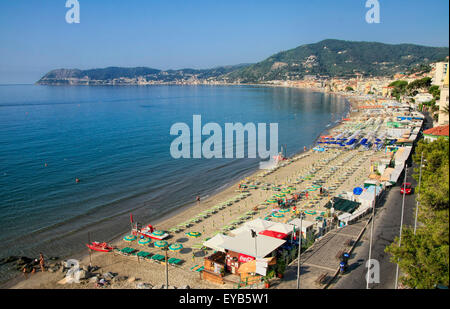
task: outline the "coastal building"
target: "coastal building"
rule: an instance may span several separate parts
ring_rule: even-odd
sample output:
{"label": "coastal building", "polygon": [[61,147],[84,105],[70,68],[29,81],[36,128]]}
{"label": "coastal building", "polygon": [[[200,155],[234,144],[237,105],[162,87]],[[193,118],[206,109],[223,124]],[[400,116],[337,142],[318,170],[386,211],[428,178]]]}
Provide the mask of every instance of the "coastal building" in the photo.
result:
{"label": "coastal building", "polygon": [[432,79],[432,84],[435,85],[439,86],[441,87],[444,83],[444,79],[447,73],[448,69],[448,62],[437,62],[435,66],[435,70],[434,75]]}
{"label": "coastal building", "polygon": [[443,125],[449,123],[449,116],[448,112],[449,104],[449,73],[447,69],[443,82],[441,89],[439,104],[438,125]]}
{"label": "coastal building", "polygon": [[314,228],[315,222],[313,222],[305,220],[301,220],[298,218],[292,219],[294,220],[289,221],[289,224],[295,226],[296,232],[297,230],[296,234],[299,234],[300,228],[301,225],[301,232],[303,239],[307,239],[306,240],[315,238],[314,237]]}
{"label": "coastal building", "polygon": [[449,140],[449,126],[448,124],[444,126],[440,126],[436,127],[426,130],[423,132],[424,138],[425,141],[429,141],[431,142],[436,140],[440,137],[444,137],[445,139]]}

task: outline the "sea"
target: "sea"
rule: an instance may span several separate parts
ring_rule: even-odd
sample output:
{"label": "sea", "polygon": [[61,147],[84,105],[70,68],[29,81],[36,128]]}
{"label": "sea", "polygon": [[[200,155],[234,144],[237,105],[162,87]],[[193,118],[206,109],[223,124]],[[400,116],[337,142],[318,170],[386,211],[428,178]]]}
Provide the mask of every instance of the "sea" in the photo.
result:
{"label": "sea", "polygon": [[[177,123],[185,123],[192,129],[194,115],[200,115],[202,124],[213,122],[224,128],[227,123],[278,123],[278,149],[290,157],[302,151],[304,146],[311,147],[319,136],[338,123],[349,110],[349,103],[341,96],[288,87],[183,85],[139,86],[72,86],[0,85],[0,258],[15,255],[35,256],[42,252],[47,256],[68,256],[84,250],[88,237],[101,241],[111,240],[129,231],[130,213],[138,221],[145,224],[154,222],[181,208],[194,204],[197,195],[204,199],[258,170],[260,159],[244,158],[172,158],[170,147],[176,136],[170,134],[171,127]],[[7,277],[0,270],[2,280]]]}

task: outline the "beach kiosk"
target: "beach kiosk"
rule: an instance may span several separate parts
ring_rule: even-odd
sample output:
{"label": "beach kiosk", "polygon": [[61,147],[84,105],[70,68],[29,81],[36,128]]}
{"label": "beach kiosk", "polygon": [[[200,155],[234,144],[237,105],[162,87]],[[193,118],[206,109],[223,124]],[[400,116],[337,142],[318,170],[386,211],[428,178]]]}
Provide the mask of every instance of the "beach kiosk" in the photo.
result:
{"label": "beach kiosk", "polygon": [[243,232],[234,237],[224,241],[221,246],[226,251],[226,270],[231,273],[237,275],[239,267],[243,264],[255,260],[275,256],[276,250],[284,244],[286,240],[259,234],[252,238],[252,232]]}

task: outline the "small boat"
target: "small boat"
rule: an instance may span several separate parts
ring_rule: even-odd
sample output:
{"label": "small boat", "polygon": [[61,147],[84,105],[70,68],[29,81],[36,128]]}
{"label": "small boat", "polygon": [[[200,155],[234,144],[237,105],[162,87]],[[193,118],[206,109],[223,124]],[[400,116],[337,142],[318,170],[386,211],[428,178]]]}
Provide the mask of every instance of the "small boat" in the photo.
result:
{"label": "small boat", "polygon": [[95,251],[104,252],[109,252],[113,250],[113,247],[104,242],[102,243],[93,241],[91,244],[86,244],[88,248]]}
{"label": "small boat", "polygon": [[156,240],[162,240],[170,236],[169,235],[169,234],[163,231],[157,230],[155,230],[153,226],[150,224],[143,228],[138,228],[136,225],[132,230],[132,234],[138,236],[142,236]]}

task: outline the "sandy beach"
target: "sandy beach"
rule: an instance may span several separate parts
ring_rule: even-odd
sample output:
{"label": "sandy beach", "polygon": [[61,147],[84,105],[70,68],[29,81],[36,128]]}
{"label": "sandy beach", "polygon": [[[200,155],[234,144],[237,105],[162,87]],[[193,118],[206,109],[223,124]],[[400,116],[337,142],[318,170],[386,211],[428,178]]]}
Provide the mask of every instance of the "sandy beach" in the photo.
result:
{"label": "sandy beach", "polygon": [[[252,175],[230,186],[217,194],[157,222],[152,224],[159,230],[168,231],[179,225],[197,217],[200,213],[210,210],[209,214],[199,219],[190,226],[176,232],[172,231],[168,240],[169,244],[178,243],[184,247],[179,251],[168,251],[169,258],[177,258],[184,261],[180,266],[168,266],[169,285],[179,288],[187,285],[191,288],[232,288],[236,286],[231,282],[218,286],[201,280],[199,273],[190,269],[197,265],[203,265],[203,257],[213,252],[200,250],[201,244],[208,238],[220,233],[229,233],[229,229],[239,228],[245,221],[260,218],[264,219],[272,211],[272,206],[263,203],[277,192],[262,189],[263,184],[280,187],[294,186],[298,192],[310,187],[313,181],[322,181],[326,193],[321,195],[316,191],[310,193],[307,199],[300,200],[296,205],[297,209],[308,210],[313,214],[307,216],[306,220],[312,221],[319,215],[328,216],[329,214],[324,206],[332,197],[349,190],[364,180],[370,172],[370,159],[376,154],[372,151],[330,149],[325,152],[316,152],[310,149],[283,162],[277,170],[263,177],[264,170],[257,171]],[[94,252],[90,257],[87,249],[85,255],[72,257],[79,260],[81,266],[94,265],[98,268],[93,274],[115,273],[117,279],[111,281],[107,288],[134,288],[144,283],[154,287],[165,283],[165,265],[133,256],[125,256],[115,253],[106,253]],[[95,283],[85,280],[78,284],[58,284],[66,275],[59,270],[54,272],[38,272],[25,278],[21,276],[8,283],[5,287],[18,289],[29,288],[55,289],[60,288],[95,288]],[[119,248],[130,247],[156,254],[164,255],[163,251],[153,245],[154,241],[149,245],[140,245],[137,240],[128,243],[121,238],[111,243]],[[250,188],[246,197],[242,197],[242,193],[239,189],[239,183],[256,184],[256,188]],[[295,213],[288,213],[282,218],[270,218],[275,221],[286,222],[294,217]],[[354,98],[348,98],[353,110],[360,103]],[[186,236],[186,232],[199,232],[202,236],[195,238]],[[331,132],[340,130],[342,123],[330,130]],[[217,207],[229,201],[234,201],[229,206]],[[349,117],[357,117],[359,112],[352,112]],[[307,179],[300,179],[307,175],[313,175]],[[130,233],[123,233],[122,237]],[[149,222],[140,222],[144,225]]]}

